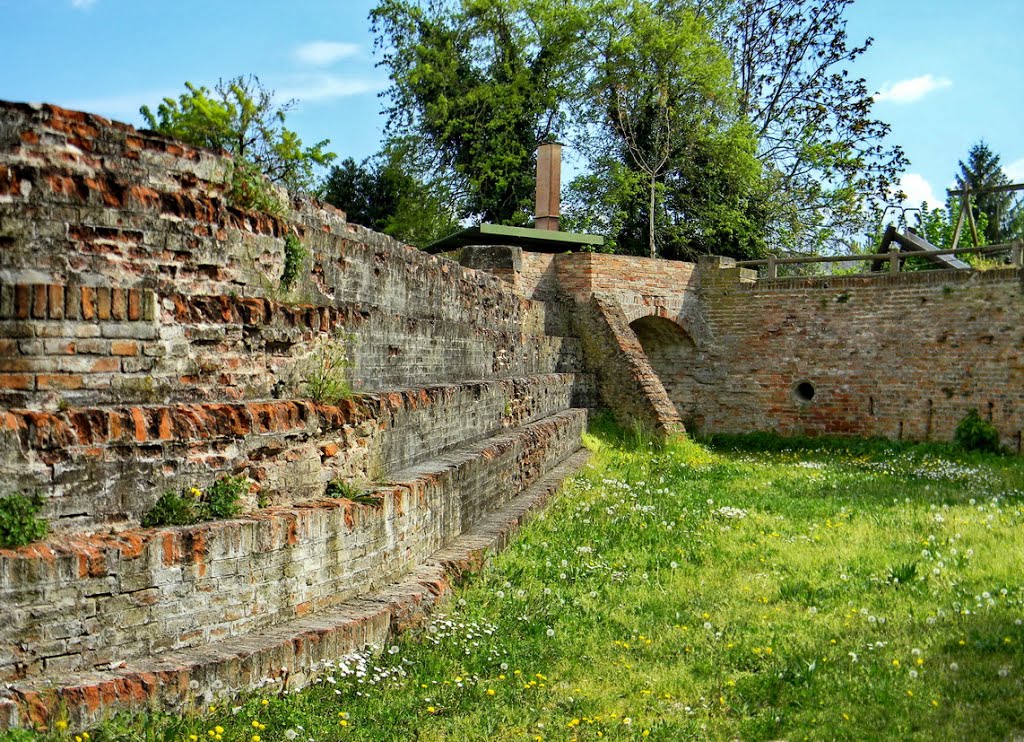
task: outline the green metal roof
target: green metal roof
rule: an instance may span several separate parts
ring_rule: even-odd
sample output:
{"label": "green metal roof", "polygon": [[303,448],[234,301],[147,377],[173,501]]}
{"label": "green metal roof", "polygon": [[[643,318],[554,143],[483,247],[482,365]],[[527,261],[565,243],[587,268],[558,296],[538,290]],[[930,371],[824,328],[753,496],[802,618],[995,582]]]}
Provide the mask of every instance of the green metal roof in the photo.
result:
{"label": "green metal roof", "polygon": [[502,244],[518,246],[534,252],[565,252],[579,246],[600,246],[605,243],[602,236],[507,226],[484,223],[478,226],[465,229],[434,242],[426,248],[427,252],[434,253],[445,252],[470,245]]}

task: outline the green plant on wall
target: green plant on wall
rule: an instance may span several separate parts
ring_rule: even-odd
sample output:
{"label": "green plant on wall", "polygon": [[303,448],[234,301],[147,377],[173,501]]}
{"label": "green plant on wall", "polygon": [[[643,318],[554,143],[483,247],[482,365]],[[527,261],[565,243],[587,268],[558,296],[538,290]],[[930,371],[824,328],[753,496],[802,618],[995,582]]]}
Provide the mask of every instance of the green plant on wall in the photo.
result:
{"label": "green plant on wall", "polygon": [[960,422],[956,428],[954,440],[958,446],[966,450],[997,453],[1002,450],[998,432],[992,423],[982,418],[976,409],[971,409]]}
{"label": "green plant on wall", "polygon": [[19,494],[13,494],[0,498],[0,548],[13,548],[25,545],[45,537],[50,530],[46,520],[36,517],[43,507],[44,501],[40,495],[27,496]]}
{"label": "green plant on wall", "polygon": [[328,483],[325,492],[325,496],[337,499],[347,499],[358,504],[380,507],[383,505],[383,501],[372,493],[363,491],[357,486],[348,481],[337,479]]}
{"label": "green plant on wall", "polygon": [[249,481],[245,476],[230,477],[226,476],[220,478],[204,490],[194,486],[175,491],[168,491],[159,499],[152,509],[143,516],[141,523],[143,527],[176,526],[190,525],[204,521],[234,517],[241,511],[240,499],[249,491]]}
{"label": "green plant on wall", "polygon": [[312,400],[324,404],[335,404],[340,401],[351,397],[353,392],[347,375],[353,364],[348,352],[352,337],[338,332],[331,337],[320,342],[308,360],[303,376],[302,384],[305,395]]}
{"label": "green plant on wall", "polygon": [[289,234],[285,237],[284,252],[284,266],[280,282],[281,288],[285,291],[291,291],[298,277],[302,264],[308,253],[298,238],[293,234]]}

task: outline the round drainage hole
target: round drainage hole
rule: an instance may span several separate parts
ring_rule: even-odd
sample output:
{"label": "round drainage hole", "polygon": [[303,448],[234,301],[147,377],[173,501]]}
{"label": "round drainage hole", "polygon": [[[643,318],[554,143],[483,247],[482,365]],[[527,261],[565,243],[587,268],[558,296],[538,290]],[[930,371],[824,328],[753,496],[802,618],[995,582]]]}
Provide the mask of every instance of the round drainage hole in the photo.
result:
{"label": "round drainage hole", "polygon": [[813,384],[807,381],[802,381],[797,384],[794,389],[794,395],[797,401],[803,403],[807,403],[813,400],[816,392]]}

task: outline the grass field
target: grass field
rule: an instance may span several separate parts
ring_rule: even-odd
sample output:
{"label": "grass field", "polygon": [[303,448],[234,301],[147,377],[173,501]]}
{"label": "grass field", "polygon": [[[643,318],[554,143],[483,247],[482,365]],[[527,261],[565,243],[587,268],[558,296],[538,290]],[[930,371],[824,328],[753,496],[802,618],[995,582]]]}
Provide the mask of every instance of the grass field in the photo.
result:
{"label": "grass field", "polygon": [[984,740],[1024,737],[1024,466],[1019,458],[960,454],[948,449],[873,442],[793,441],[763,436],[656,445],[599,423],[586,440],[595,453],[590,469],[572,480],[550,508],[525,528],[512,547],[457,593],[446,614],[378,651],[345,658],[323,670],[318,685],[297,694],[260,694],[185,716],[124,719],[92,732],[90,742],[127,737],[205,741],[333,740],[864,739]]}

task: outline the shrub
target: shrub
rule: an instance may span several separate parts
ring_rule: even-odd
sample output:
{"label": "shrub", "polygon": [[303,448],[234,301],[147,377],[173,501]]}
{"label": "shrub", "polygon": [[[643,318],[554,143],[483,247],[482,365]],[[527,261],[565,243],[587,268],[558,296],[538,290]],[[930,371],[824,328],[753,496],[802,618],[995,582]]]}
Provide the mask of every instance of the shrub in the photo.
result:
{"label": "shrub", "polygon": [[0,499],[0,547],[13,548],[25,545],[45,537],[49,530],[48,521],[36,517],[43,507],[44,501],[38,494],[27,496],[19,494],[12,494]]}
{"label": "shrub", "polygon": [[233,517],[241,511],[240,498],[249,491],[249,482],[244,476],[236,477],[221,477],[204,491],[195,486],[183,489],[179,492],[168,491],[159,499],[152,509],[143,516],[141,523],[143,527],[176,526],[191,525],[203,521]]}
{"label": "shrub", "polygon": [[352,396],[352,390],[346,376],[353,363],[347,356],[349,337],[339,334],[322,342],[311,356],[303,378],[303,383],[306,395],[315,402],[326,404],[335,404],[339,401]]}
{"label": "shrub", "polygon": [[282,275],[280,281],[280,287],[286,291],[291,290],[297,280],[302,263],[307,254],[305,249],[297,237],[293,234],[289,234],[285,237],[284,252],[284,266]]}
{"label": "shrub", "polygon": [[186,91],[177,98],[164,98],[155,112],[145,105],[139,110],[148,126],[157,132],[196,146],[227,150],[233,158],[229,200],[235,206],[281,216],[287,207],[273,185],[282,185],[290,191],[306,192],[314,187],[317,169],[330,163],[335,155],[326,151],[327,140],[305,147],[298,135],[285,126],[286,113],[293,107],[295,100],[276,106],[273,91],[264,87],[255,75],[219,81],[213,90],[186,82]]}
{"label": "shrub", "polygon": [[976,409],[971,409],[960,422],[956,428],[954,441],[957,445],[965,450],[985,452],[998,453],[1002,451],[998,432],[992,423],[983,419]]}

